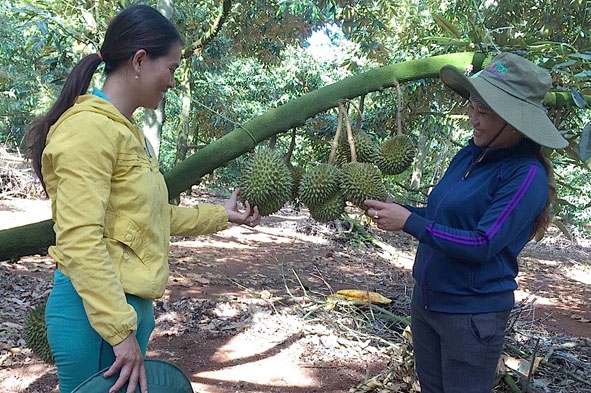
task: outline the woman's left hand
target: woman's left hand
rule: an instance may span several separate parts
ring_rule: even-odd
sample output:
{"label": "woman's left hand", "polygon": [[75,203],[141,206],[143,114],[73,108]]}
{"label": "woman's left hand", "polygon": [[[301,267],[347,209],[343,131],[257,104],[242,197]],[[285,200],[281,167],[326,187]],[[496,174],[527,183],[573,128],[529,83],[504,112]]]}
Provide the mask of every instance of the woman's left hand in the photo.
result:
{"label": "woman's left hand", "polygon": [[261,217],[257,206],[251,207],[248,201],[244,201],[245,209],[244,211],[240,211],[238,207],[238,196],[241,190],[237,189],[232,192],[232,193],[229,199],[225,202],[224,206],[226,209],[228,216],[228,221],[237,224],[244,224],[249,226],[254,227],[260,223]]}

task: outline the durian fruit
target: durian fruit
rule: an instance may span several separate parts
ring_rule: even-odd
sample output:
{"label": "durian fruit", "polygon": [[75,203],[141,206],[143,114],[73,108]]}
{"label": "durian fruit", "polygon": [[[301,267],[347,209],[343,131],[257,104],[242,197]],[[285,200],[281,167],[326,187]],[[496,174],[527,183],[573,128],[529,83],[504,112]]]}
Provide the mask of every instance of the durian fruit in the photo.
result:
{"label": "durian fruit", "polygon": [[292,178],[292,187],[290,200],[295,200],[298,198],[299,188],[301,181],[302,177],[304,176],[305,172],[304,168],[303,168],[299,166],[288,165]]}
{"label": "durian fruit", "polygon": [[293,185],[293,181],[291,173],[287,165],[280,154],[270,149],[265,149],[259,151],[251,156],[242,169],[239,179],[240,195],[240,200],[243,201],[247,200],[251,206],[258,206],[261,216],[267,216],[280,210],[284,205],[290,199]]}
{"label": "durian fruit", "polygon": [[416,147],[409,136],[401,134],[386,139],[379,147],[379,156],[375,163],[384,175],[396,175],[402,173],[411,166],[416,154]]}
{"label": "durian fruit", "polygon": [[302,178],[300,183],[298,195],[301,202],[311,209],[323,203],[331,198],[336,192],[340,191],[341,175],[341,171],[333,165],[321,163],[305,173]]}
{"label": "durian fruit", "polygon": [[54,364],[55,362],[47,338],[47,328],[45,320],[45,311],[46,305],[44,302],[43,304],[32,308],[28,312],[24,321],[24,338],[27,346],[31,349],[33,353],[45,362],[49,364]]}
{"label": "durian fruit", "polygon": [[343,195],[339,190],[332,195],[329,199],[319,204],[314,207],[309,208],[311,217],[315,220],[322,223],[333,221],[341,217],[345,210],[346,203]]}
{"label": "durian fruit", "polygon": [[374,164],[366,163],[353,162],[344,165],[341,170],[343,174],[341,188],[345,199],[364,210],[364,200],[371,199],[385,201],[387,197],[387,191],[382,181],[380,170]]}
{"label": "durian fruit", "polygon": [[[357,158],[357,162],[375,162],[379,156],[378,146],[374,139],[370,135],[363,131],[355,131],[353,136]],[[350,162],[351,160],[351,152],[349,142],[346,134],[342,134],[336,151],[335,162],[340,166]]]}

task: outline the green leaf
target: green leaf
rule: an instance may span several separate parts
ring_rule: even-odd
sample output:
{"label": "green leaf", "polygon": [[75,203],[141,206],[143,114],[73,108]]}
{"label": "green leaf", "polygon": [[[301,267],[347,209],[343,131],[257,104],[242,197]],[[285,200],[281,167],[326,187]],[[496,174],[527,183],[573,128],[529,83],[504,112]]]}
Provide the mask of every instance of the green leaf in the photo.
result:
{"label": "green leaf", "polygon": [[440,28],[453,37],[457,39],[461,39],[461,35],[457,28],[447,19],[441,15],[440,15],[436,13],[431,13],[433,19]]}
{"label": "green leaf", "polygon": [[591,158],[591,123],[588,123],[584,128],[581,135],[579,146],[579,153],[581,161],[585,162]]}
{"label": "green leaf", "polygon": [[567,227],[562,222],[557,219],[554,219],[552,223],[557,227],[558,227],[561,232],[570,240],[572,240],[572,237]]}
{"label": "green leaf", "polygon": [[584,109],[588,106],[584,97],[580,91],[574,87],[570,88],[572,96],[574,102],[579,108]]}
{"label": "green leaf", "polygon": [[590,78],[591,76],[591,71],[584,71],[579,73],[578,73],[573,76],[576,78],[582,79],[586,78]]}
{"label": "green leaf", "polygon": [[577,53],[573,53],[575,54],[570,54],[569,57],[583,59],[583,60],[587,60],[591,61],[591,54]]}
{"label": "green leaf", "polygon": [[574,60],[568,60],[568,61],[558,64],[554,65],[553,69],[554,68],[560,68],[569,67],[576,64],[578,62]]}

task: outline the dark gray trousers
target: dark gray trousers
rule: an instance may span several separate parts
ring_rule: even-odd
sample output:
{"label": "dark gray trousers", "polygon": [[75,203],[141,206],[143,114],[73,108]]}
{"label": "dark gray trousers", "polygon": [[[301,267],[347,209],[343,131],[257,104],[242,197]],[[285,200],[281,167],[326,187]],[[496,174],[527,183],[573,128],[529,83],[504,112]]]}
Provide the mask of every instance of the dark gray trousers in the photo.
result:
{"label": "dark gray trousers", "polygon": [[511,311],[479,314],[451,314],[428,311],[413,300],[411,310],[413,344],[416,368],[422,393],[490,393],[493,388],[496,368],[503,346],[505,328]]}

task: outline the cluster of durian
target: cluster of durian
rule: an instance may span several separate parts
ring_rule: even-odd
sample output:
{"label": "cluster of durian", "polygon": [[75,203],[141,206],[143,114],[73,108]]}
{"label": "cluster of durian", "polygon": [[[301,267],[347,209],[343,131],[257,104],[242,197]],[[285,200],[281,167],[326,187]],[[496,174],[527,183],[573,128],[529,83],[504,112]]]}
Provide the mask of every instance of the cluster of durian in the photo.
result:
{"label": "cluster of durian", "polygon": [[[403,172],[410,167],[416,154],[416,148],[411,138],[407,135],[403,134],[389,137],[382,142],[379,146],[371,136],[362,131],[356,131],[354,135],[354,143],[358,162],[372,163],[377,166],[384,175],[397,175]],[[339,165],[343,165],[351,161],[351,156],[349,143],[346,137],[341,137],[337,149],[335,162]]]}
{"label": "cluster of durian", "polygon": [[302,168],[292,166],[286,163],[280,154],[270,149],[260,150],[249,158],[242,169],[239,180],[240,196],[242,201],[248,200],[251,206],[258,206],[261,215],[265,216],[278,212],[288,201],[297,199],[309,209],[311,217],[320,222],[327,222],[340,218],[344,212],[347,201],[363,209],[365,199],[386,200],[387,192],[382,180],[382,174],[399,174],[410,166],[417,151],[409,136],[401,135],[389,138],[378,147],[374,140],[365,132],[356,132],[354,136],[357,158],[357,162],[352,162],[349,144],[345,137],[340,139],[336,154],[335,165],[321,164],[304,173]]}
{"label": "cluster of durian", "polygon": [[317,221],[322,222],[328,222],[339,218],[345,210],[345,198],[342,191],[341,186],[343,179],[342,172],[335,166],[328,164],[320,164],[303,174],[298,190],[298,198],[309,210],[311,217]]}
{"label": "cluster of durian", "polygon": [[43,304],[30,309],[25,317],[23,333],[26,345],[31,349],[33,353],[45,362],[49,364],[54,364],[55,362],[47,338],[47,330],[45,318],[45,311],[46,305],[44,302]]}
{"label": "cluster of durian", "polygon": [[312,218],[320,222],[328,222],[340,218],[345,211],[346,203],[348,201],[363,209],[365,199],[374,199],[384,201],[387,197],[387,191],[383,183],[379,169],[371,163],[351,162],[343,165],[339,168],[330,164],[321,164],[306,172],[302,178],[299,188],[298,198],[309,210]]}

